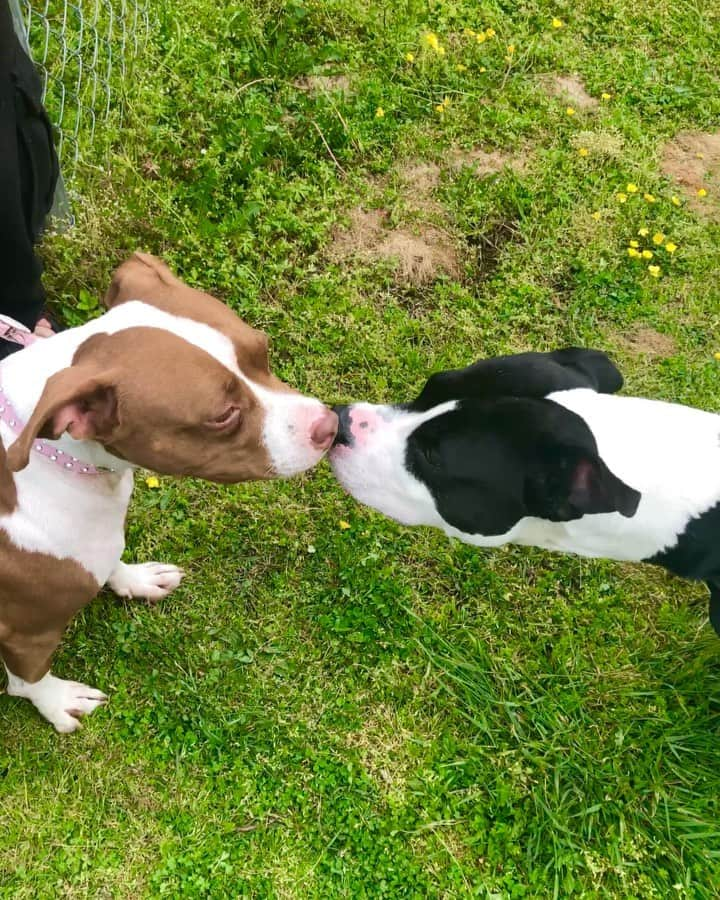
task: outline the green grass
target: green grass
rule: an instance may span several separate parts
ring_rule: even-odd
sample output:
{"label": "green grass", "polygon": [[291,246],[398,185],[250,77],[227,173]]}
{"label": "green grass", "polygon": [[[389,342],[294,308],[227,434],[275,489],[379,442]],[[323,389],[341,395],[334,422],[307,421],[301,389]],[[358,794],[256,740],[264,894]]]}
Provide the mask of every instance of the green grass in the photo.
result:
{"label": "green grass", "polygon": [[[189,571],[183,586],[158,608],[120,602],[106,592],[72,623],[54,670],[106,690],[112,700],[69,739],[57,736],[24,700],[0,701],[0,897],[528,897],[715,898],[720,891],[720,645],[707,626],[705,590],[655,571],[517,549],[478,551],[426,530],[404,530],[346,498],[325,466],[294,482],[223,487],[162,479],[159,491],[139,481],[128,528],[128,560],[168,559]],[[113,268],[136,247],[163,255],[184,278],[215,293],[271,335],[273,367],[282,378],[329,401],[409,399],[430,371],[500,352],[586,343],[612,351],[627,376],[628,390],[718,410],[719,183],[710,181],[703,210],[669,203],[678,190],[661,174],[661,147],[678,130],[712,130],[720,115],[720,17],[710,4],[579,0],[573,4],[320,0],[235,4],[161,0],[147,50],[127,84],[125,126],[82,146],[73,232],[46,241],[47,285],[56,305],[72,323],[93,315]],[[360,203],[387,209],[392,226],[423,229],[397,167],[414,159],[440,166],[431,212],[460,252],[462,274],[416,286],[399,281],[388,261],[338,257],[330,250],[335,230]],[[451,149],[479,147],[525,159],[524,169],[483,178],[447,165]],[[596,110],[567,116],[565,100],[548,96],[538,76],[576,72],[591,95],[612,94]],[[655,279],[625,251],[641,226],[666,233],[679,247],[672,260],[658,250],[663,277]],[[622,338],[641,327],[671,338],[660,356],[635,352]],[[306,88],[310,75],[345,75],[349,92]],[[437,32],[446,56],[421,48],[427,30]],[[482,45],[461,34],[465,27],[498,32]],[[630,181],[642,189],[622,205],[615,195]],[[492,266],[476,262],[493,239]]]}

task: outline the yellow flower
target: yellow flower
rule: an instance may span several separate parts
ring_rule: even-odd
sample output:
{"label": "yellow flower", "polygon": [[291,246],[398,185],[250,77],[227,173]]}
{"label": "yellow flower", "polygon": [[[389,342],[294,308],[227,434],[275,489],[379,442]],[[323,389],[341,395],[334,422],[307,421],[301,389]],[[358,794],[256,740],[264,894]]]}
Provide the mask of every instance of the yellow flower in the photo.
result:
{"label": "yellow flower", "polygon": [[704,159],[704,155],[702,152],[698,152],[695,154],[697,159]]}
{"label": "yellow flower", "polygon": [[478,43],[482,43],[486,41],[487,37],[485,33],[486,32],[480,32],[476,35],[476,39]]}
{"label": "yellow flower", "polygon": [[491,38],[494,37],[496,33],[494,29],[490,27],[486,29],[485,34],[487,38]]}
{"label": "yellow flower", "polygon": [[592,218],[597,221],[601,219],[601,215],[600,211],[596,211],[592,213]]}
{"label": "yellow flower", "polygon": [[644,193],[643,198],[649,203],[654,203],[656,199],[654,195],[650,193]]}
{"label": "yellow flower", "polygon": [[145,479],[146,486],[151,489],[157,489],[160,487],[160,483],[159,479],[155,476],[150,476]]}
{"label": "yellow flower", "polygon": [[515,50],[515,46],[514,44],[511,44],[507,45],[507,53],[510,55],[514,54]]}
{"label": "yellow flower", "polygon": [[652,240],[656,245],[662,244],[665,240],[665,235],[658,232],[653,235]]}
{"label": "yellow flower", "polygon": [[625,203],[627,200],[627,194],[621,192],[617,194],[617,199],[619,203]]}
{"label": "yellow flower", "polygon": [[673,195],[671,198],[671,203],[674,205],[679,207],[681,205],[681,201],[680,200],[677,196]]}
{"label": "yellow flower", "polygon": [[589,152],[587,147],[580,147],[578,150],[578,154],[582,157],[587,157]]}
{"label": "yellow flower", "polygon": [[454,67],[458,73],[461,73],[467,70],[467,66],[463,64],[458,64]]}
{"label": "yellow flower", "polygon": [[468,37],[475,37],[476,33],[473,29],[469,28],[464,28],[463,30],[463,34]]}
{"label": "yellow flower", "polygon": [[437,51],[440,45],[438,36],[433,32],[428,32],[423,36],[423,40],[426,45],[433,50]]}
{"label": "yellow flower", "polygon": [[674,242],[669,242],[665,244],[665,249],[669,254],[673,254],[677,250],[677,246]]}
{"label": "yellow flower", "polygon": [[346,530],[351,528],[351,524],[348,522],[344,520],[340,520],[339,523],[339,528],[342,530]]}
{"label": "yellow flower", "polygon": [[707,191],[705,188],[701,188],[697,190],[697,196],[701,198],[705,197],[707,195]]}
{"label": "yellow flower", "polygon": [[445,47],[441,46],[439,46],[436,50],[437,54],[441,57],[445,55]]}
{"label": "yellow flower", "polygon": [[569,116],[574,116],[575,114],[575,109],[571,107],[567,107],[566,110],[566,114]]}
{"label": "yellow flower", "polygon": [[407,52],[404,57],[406,61],[410,63],[414,62],[415,58],[415,55],[411,52]]}
{"label": "yellow flower", "polygon": [[648,265],[648,271],[652,277],[657,278],[660,276],[660,267],[656,265]]}
{"label": "yellow flower", "polygon": [[610,100],[612,96],[611,94],[607,92],[603,92],[601,95],[601,99],[604,101]]}
{"label": "yellow flower", "polygon": [[563,21],[561,19],[557,18],[553,18],[551,23],[553,28],[559,29],[563,27],[564,25]]}
{"label": "yellow flower", "polygon": [[647,260],[652,259],[654,255],[652,251],[646,249],[642,251],[642,258],[647,259]]}
{"label": "yellow flower", "polygon": [[485,73],[487,71],[486,68],[487,67],[481,66],[478,71],[481,73]]}
{"label": "yellow flower", "polygon": [[383,108],[382,107],[378,107],[375,112],[375,118],[381,118],[385,116],[385,112]]}
{"label": "yellow flower", "polygon": [[648,228],[643,227],[638,230],[638,234],[643,237],[647,236],[649,232]]}
{"label": "yellow flower", "polygon": [[629,257],[633,258],[637,258],[641,255],[640,254],[637,249],[633,248],[634,247],[629,247],[627,251]]}
{"label": "yellow flower", "polygon": [[637,193],[638,189],[637,185],[633,183],[628,183],[626,187],[627,193],[632,194]]}
{"label": "yellow flower", "polygon": [[714,353],[714,358],[719,361],[720,361],[720,351]]}
{"label": "yellow flower", "polygon": [[631,240],[629,243],[630,247],[638,249],[639,245],[638,241],[634,240]]}

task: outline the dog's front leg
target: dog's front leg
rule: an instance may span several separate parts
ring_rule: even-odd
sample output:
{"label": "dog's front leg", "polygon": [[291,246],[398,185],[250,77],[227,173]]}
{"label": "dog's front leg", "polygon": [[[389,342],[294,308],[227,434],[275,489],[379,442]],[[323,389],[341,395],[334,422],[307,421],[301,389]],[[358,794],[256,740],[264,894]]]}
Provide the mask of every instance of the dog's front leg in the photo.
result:
{"label": "dog's front leg", "polygon": [[118,596],[126,598],[144,598],[154,602],[165,597],[179,585],[184,575],[183,571],[174,565],[153,562],[142,564],[127,564],[119,562],[106,583]]}
{"label": "dog's front leg", "polygon": [[40,635],[13,634],[0,642],[0,651],[8,676],[7,695],[26,698],[32,702],[41,714],[61,733],[71,733],[80,727],[80,717],[91,713],[99,706],[103,705],[107,699],[105,694],[84,684],[58,678],[49,671],[51,657],[60,641],[63,629]]}

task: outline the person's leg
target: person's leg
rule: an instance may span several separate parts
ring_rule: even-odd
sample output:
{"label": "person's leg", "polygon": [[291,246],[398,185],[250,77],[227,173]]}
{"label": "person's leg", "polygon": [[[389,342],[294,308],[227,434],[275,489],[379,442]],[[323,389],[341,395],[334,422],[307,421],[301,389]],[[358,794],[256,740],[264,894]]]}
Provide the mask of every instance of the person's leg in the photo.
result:
{"label": "person's leg", "polygon": [[[33,331],[40,319],[45,301],[45,293],[41,282],[42,265],[34,251],[34,246],[40,236],[51,207],[58,174],[58,165],[49,122],[41,101],[41,83],[32,63],[23,50],[15,34],[7,0],[0,0],[0,196],[3,202],[0,223],[0,314],[8,315]],[[6,355],[4,340],[0,349],[0,356]]]}

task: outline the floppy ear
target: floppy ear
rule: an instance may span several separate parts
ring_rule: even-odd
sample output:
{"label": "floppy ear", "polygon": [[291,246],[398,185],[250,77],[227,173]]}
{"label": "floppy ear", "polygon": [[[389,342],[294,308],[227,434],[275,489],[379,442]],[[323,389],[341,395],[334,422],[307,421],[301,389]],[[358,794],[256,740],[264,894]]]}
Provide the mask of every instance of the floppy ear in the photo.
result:
{"label": "floppy ear", "polygon": [[27,465],[33,441],[38,437],[56,439],[67,431],[76,440],[108,439],[118,423],[117,411],[116,378],[109,373],[99,373],[87,366],[77,365],[61,370],[48,379],[41,396],[27,424],[7,453],[8,468],[12,471],[19,471]]}
{"label": "floppy ear", "polygon": [[633,517],[640,502],[641,494],[627,485],[611,472],[599,456],[587,450],[570,446],[551,445],[539,450],[537,463],[531,467],[525,481],[525,500],[529,514],[552,521],[571,521],[587,514],[593,514],[617,512],[626,517]]}

